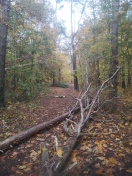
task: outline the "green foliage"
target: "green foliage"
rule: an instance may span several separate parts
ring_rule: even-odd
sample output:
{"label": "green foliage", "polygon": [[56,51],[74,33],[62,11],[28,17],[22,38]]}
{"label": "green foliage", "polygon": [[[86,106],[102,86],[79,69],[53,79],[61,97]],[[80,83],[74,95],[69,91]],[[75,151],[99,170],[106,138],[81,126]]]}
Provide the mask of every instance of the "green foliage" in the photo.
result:
{"label": "green foliage", "polygon": [[56,23],[54,10],[52,9],[48,0],[44,1],[28,0],[21,0],[17,1],[12,1],[11,5],[10,18],[8,33],[8,41],[6,53],[6,66],[5,89],[5,94],[6,100],[21,101],[29,100],[34,98],[42,93],[45,94],[49,88],[52,83],[54,78],[59,81],[63,78],[64,82],[65,80],[62,72],[62,68],[65,62],[61,59],[66,58],[58,52],[58,56],[55,51],[56,49],[57,37],[62,34],[65,34],[64,28],[58,23],[54,25],[55,21]]}
{"label": "green foliage", "polygon": [[[112,60],[112,47],[111,40],[113,11],[112,1],[103,0],[98,3],[98,1],[94,1],[88,2],[90,15],[88,14],[81,28],[80,29],[76,38],[78,42],[76,48],[76,53],[78,57],[78,76],[80,84],[85,85],[90,82],[98,87],[102,81],[108,77],[110,68],[110,63]],[[118,62],[121,67],[120,73],[118,79],[118,83],[120,87],[125,88],[132,86],[132,80],[130,75],[132,75],[132,42],[131,38],[132,34],[132,5],[128,2],[121,2],[120,7],[120,12],[118,38]],[[89,15],[89,19],[88,16]]]}
{"label": "green foliage", "polygon": [[[45,90],[42,92],[45,92],[52,81],[52,75],[53,71],[51,63],[54,63],[54,67],[58,64],[54,62],[54,55],[52,51],[54,47],[53,40],[57,36],[52,37],[52,40],[50,39],[52,31],[51,25],[54,23],[51,21],[51,17],[53,17],[53,11],[50,7],[47,1],[43,2],[37,2],[34,0],[27,0],[21,1],[16,1],[11,5],[10,18],[10,23],[8,33],[8,43],[6,53],[6,66],[5,89],[5,96],[7,100],[19,101],[23,101],[31,99],[38,95],[40,91]],[[46,29],[42,28],[44,24]],[[41,22],[41,27],[40,25]]]}
{"label": "green foliage", "polygon": [[60,82],[56,83],[52,86],[56,87],[67,88],[69,88],[69,85],[66,83],[58,83]]}
{"label": "green foliage", "polygon": [[41,69],[41,66],[39,65],[27,65],[29,66],[24,66],[26,67],[12,69],[7,72],[5,80],[6,94],[5,94],[7,99],[10,99],[14,101],[23,101],[28,100],[32,98],[33,98],[39,94],[39,92],[45,89],[49,86],[49,84],[46,79],[46,69],[43,75],[40,71],[44,69],[43,68]]}

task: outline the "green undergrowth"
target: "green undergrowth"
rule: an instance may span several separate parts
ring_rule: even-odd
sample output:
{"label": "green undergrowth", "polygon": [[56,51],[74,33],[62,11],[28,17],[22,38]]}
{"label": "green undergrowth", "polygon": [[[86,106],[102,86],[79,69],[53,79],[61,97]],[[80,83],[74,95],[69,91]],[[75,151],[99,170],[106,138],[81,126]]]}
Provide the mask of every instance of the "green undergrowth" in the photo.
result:
{"label": "green undergrowth", "polygon": [[55,83],[55,84],[51,86],[55,87],[68,88],[69,88],[69,85],[66,83]]}

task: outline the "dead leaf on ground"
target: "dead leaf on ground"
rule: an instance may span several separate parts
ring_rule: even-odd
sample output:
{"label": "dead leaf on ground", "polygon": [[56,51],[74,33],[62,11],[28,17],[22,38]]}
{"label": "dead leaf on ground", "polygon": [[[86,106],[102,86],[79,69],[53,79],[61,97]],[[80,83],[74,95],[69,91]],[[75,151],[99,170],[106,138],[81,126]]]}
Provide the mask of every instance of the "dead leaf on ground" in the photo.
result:
{"label": "dead leaf on ground", "polygon": [[117,165],[118,164],[119,166],[119,162],[117,160],[111,157],[111,158],[108,159],[109,164],[115,166],[113,165]]}
{"label": "dead leaf on ground", "polygon": [[38,138],[37,136],[36,140],[39,141],[44,142],[46,140],[43,138]]}
{"label": "dead leaf on ground", "polygon": [[100,164],[98,163],[93,166],[96,168],[100,168]]}
{"label": "dead leaf on ground", "polygon": [[113,168],[108,168],[110,169],[107,169],[106,173],[110,176],[112,176],[115,171]]}
{"label": "dead leaf on ground", "polygon": [[20,168],[18,169],[22,170],[27,168],[27,166],[25,165],[23,165],[18,167]]}
{"label": "dead leaf on ground", "polygon": [[13,152],[13,155],[12,153],[11,158],[16,157],[18,153],[19,152]]}
{"label": "dead leaf on ground", "polygon": [[99,175],[102,174],[102,173],[104,169],[102,166],[95,172],[95,173]]}
{"label": "dead leaf on ground", "polygon": [[26,172],[30,172],[31,170],[31,168],[27,168],[23,170]]}
{"label": "dead leaf on ground", "polygon": [[33,150],[32,149],[32,154],[31,152],[30,157],[37,156],[39,154]]}
{"label": "dead leaf on ground", "polygon": [[61,158],[62,156],[63,151],[62,150],[60,147],[56,152],[56,155]]}
{"label": "dead leaf on ground", "polygon": [[125,170],[127,171],[125,172],[132,173],[132,169],[127,169],[129,170]]}

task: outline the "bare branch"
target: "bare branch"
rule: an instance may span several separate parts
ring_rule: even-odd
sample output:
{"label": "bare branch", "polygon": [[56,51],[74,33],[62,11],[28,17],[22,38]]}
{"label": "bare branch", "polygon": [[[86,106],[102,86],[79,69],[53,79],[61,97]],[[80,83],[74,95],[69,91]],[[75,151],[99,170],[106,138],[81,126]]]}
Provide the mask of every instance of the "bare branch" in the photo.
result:
{"label": "bare branch", "polygon": [[98,108],[96,112],[95,110],[96,114],[106,102],[109,102],[113,100],[113,99],[117,99],[119,97],[114,97],[114,98],[107,100],[105,100]]}
{"label": "bare branch", "polygon": [[52,136],[55,138],[55,142],[56,152],[58,149],[58,144],[59,146],[58,141],[58,140],[56,136]]}
{"label": "bare branch", "polygon": [[81,13],[80,20],[79,18],[78,24],[78,28],[76,32],[74,33],[72,37],[73,37],[73,41],[78,32],[80,23],[81,20],[86,7],[87,0],[86,0],[84,4],[82,4],[83,6]]}
{"label": "bare branch", "polygon": [[73,171],[73,167],[74,169],[77,164],[77,162],[74,162],[73,164],[62,172],[61,175],[66,176],[72,169]]}
{"label": "bare branch", "polygon": [[[95,104],[98,98],[101,91],[105,84],[109,81],[116,75],[120,68],[118,68],[112,76],[104,81],[101,86],[97,92],[95,96],[90,97],[90,99],[87,103],[85,108],[83,108],[83,102],[84,98],[87,98],[87,96],[90,96],[88,92],[90,87],[90,85],[87,89],[83,94],[80,94],[81,97],[77,99],[79,103],[80,107],[79,109],[81,109],[80,120],[78,123],[73,121],[73,118],[71,121],[71,116],[70,117],[70,119],[67,119],[63,126],[64,129],[64,126],[68,135],[70,131],[71,133],[72,131],[71,137],[69,137],[66,143],[64,151],[64,155],[59,161],[55,168],[53,175],[57,175],[55,174],[62,175],[67,175],[68,172],[76,166],[76,163],[75,163],[69,168],[67,168],[64,172],[63,169],[64,167],[68,158],[72,151],[76,143],[79,136],[94,136],[92,137],[99,135],[107,135],[112,134],[119,133],[119,129],[118,126],[114,126],[117,128],[112,131],[111,129],[107,132],[109,133],[98,133],[96,132],[90,133],[95,127],[90,128],[88,131],[88,133],[82,133],[82,129],[86,123],[89,118],[90,118],[91,112],[96,113],[96,111],[93,111],[94,107]],[[86,118],[84,119],[85,114],[86,116],[86,111],[88,111]],[[73,124],[75,124],[76,128],[77,129],[74,129]],[[71,114],[71,112],[70,110],[69,114],[70,116]],[[104,101],[107,102],[108,100]],[[98,107],[101,108],[101,107],[102,106]]]}
{"label": "bare branch", "polygon": [[120,67],[118,67],[114,74],[109,78],[104,81],[96,94],[93,100],[88,113],[86,118],[84,122],[85,123],[88,119],[89,118],[93,107],[102,89],[106,83],[112,79],[113,79],[113,78],[117,73],[119,71]]}
{"label": "bare branch", "polygon": [[75,124],[76,126],[77,124],[77,123],[71,120],[66,118],[67,121],[71,121],[70,122]]}
{"label": "bare branch", "polygon": [[91,136],[104,135],[115,134],[119,132],[117,131],[113,131],[115,132],[102,133],[88,133],[90,134],[86,133],[81,133],[80,136]]}

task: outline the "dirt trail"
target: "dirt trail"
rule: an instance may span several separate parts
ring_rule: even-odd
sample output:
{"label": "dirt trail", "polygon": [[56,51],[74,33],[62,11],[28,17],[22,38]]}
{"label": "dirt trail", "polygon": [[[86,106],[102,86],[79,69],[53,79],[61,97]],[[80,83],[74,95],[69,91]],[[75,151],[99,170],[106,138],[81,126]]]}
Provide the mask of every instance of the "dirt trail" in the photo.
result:
{"label": "dirt trail", "polygon": [[[0,110],[0,126],[1,126],[0,130],[1,134],[0,136],[0,140],[2,140],[14,134],[22,131],[42,122],[45,122],[55,117],[64,113],[65,112],[67,112],[68,106],[73,105],[76,101],[73,97],[77,97],[78,93],[74,90],[72,85],[70,88],[60,88],[54,87],[46,96],[42,97],[38,97],[37,99],[30,103],[31,102],[27,103],[26,102],[20,103],[10,104],[7,106],[7,110],[5,111]],[[65,98],[54,98],[54,96],[64,96],[65,94]],[[4,123],[3,125],[3,121],[4,119]]]}
{"label": "dirt trail", "polygon": [[[68,107],[74,105],[76,101],[73,97],[77,97],[78,93],[74,91],[72,84],[69,88],[52,88],[52,92],[51,90],[45,97],[40,99],[36,99],[32,104],[30,103],[19,103],[8,105],[7,110],[8,111],[2,111],[1,109],[0,116],[1,122],[0,127],[1,125],[0,132],[0,139],[1,141],[15,134],[31,127],[42,122],[45,122],[57,116],[62,114],[67,111]],[[40,144],[46,139],[45,132],[40,134],[39,134],[24,142],[22,144],[15,147],[0,155],[0,176],[17,176],[22,175],[27,176],[25,175],[32,176],[37,176],[39,172],[39,162]],[[65,98],[55,98],[55,96],[65,96]],[[52,132],[50,133],[54,135]]]}
{"label": "dirt trail", "polygon": [[[83,132],[91,135],[85,135],[81,138],[72,154],[67,166],[70,166],[77,161],[77,165],[75,167],[68,175],[79,176],[132,176],[132,116],[131,112],[132,102],[124,101],[119,106],[117,113],[113,114],[102,112],[90,122],[89,126]],[[2,140],[16,133],[29,128],[37,124],[51,119],[67,111],[68,105],[73,105],[76,101],[73,96],[77,97],[78,93],[74,91],[72,87],[66,89],[58,88],[54,88],[52,92],[43,98],[38,98],[33,104],[27,103],[10,105],[7,107],[7,111],[1,111],[0,114],[1,121],[5,120],[7,128],[1,125],[0,132],[0,139]],[[62,127],[62,123],[54,127],[46,130],[39,134],[25,141],[19,145],[7,151],[0,155],[0,176],[38,176],[40,167],[40,143],[46,142],[49,152],[50,160],[53,160],[53,156],[58,154],[55,151],[55,147],[54,136],[56,136],[59,142],[60,149],[65,144],[68,137],[63,133]],[[55,95],[60,96],[65,95],[67,98],[54,98]],[[96,133],[98,135],[93,135]]]}

